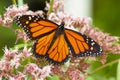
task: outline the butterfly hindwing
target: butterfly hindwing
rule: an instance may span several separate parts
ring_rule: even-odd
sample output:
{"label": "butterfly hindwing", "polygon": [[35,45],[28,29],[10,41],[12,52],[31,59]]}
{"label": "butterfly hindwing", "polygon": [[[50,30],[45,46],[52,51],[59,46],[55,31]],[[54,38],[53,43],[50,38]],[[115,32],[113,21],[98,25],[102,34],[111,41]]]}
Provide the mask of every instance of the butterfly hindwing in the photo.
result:
{"label": "butterfly hindwing", "polygon": [[85,56],[96,56],[101,54],[102,53],[102,49],[101,48],[95,41],[83,34],[77,32],[69,29],[65,29],[65,34],[66,40],[68,43],[70,47],[71,53],[72,51],[73,56],[77,57],[78,56],[82,56],[80,57]]}
{"label": "butterfly hindwing", "polygon": [[37,16],[27,15],[21,15],[23,16],[18,16],[15,18],[15,22],[23,28],[27,35],[30,39],[35,39],[41,37],[50,33],[55,30],[58,26],[58,25],[48,20],[44,19],[39,16],[35,15]]}
{"label": "butterfly hindwing", "polygon": [[67,43],[64,38],[64,34],[60,34],[55,40],[54,42],[49,49],[47,53],[47,57],[48,61],[53,63],[56,64],[61,64],[67,61],[69,56],[69,52]]}
{"label": "butterfly hindwing", "polygon": [[[41,38],[36,41],[33,47],[33,53],[38,57],[46,57],[46,58],[48,61],[53,63],[54,64],[61,64],[67,61],[69,53],[68,55],[69,51],[68,50],[68,46],[64,38],[64,35],[62,34],[58,36],[55,40],[54,40],[53,36],[54,38],[55,32],[53,32],[51,33],[50,34],[45,36]],[[54,41],[53,43],[52,44],[53,39]]]}
{"label": "butterfly hindwing", "polygon": [[41,57],[45,57],[51,42],[52,41],[55,34],[55,32],[53,32],[48,35],[42,37],[37,40],[36,41],[33,47],[33,52],[38,58],[38,56]]}

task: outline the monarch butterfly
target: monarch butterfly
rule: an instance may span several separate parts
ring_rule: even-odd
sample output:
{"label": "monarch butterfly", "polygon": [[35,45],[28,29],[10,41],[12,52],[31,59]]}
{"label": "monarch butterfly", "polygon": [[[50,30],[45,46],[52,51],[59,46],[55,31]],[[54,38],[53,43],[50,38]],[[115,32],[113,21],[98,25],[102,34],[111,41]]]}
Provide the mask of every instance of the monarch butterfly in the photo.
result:
{"label": "monarch butterfly", "polygon": [[31,40],[35,40],[35,42],[33,46],[33,54],[35,54],[35,56],[44,57],[50,62],[52,62],[54,64],[60,64],[65,63],[68,59],[71,52],[74,57],[91,56],[97,56],[102,54],[102,48],[92,39],[87,36],[76,31],[74,31],[70,29],[65,28],[64,25],[65,23],[63,22],[59,25],[49,20],[42,18],[41,17],[36,15],[32,16],[33,15],[23,15],[21,16],[17,16],[15,19],[16,24],[17,24],[22,27],[24,31],[25,31],[27,35]]}

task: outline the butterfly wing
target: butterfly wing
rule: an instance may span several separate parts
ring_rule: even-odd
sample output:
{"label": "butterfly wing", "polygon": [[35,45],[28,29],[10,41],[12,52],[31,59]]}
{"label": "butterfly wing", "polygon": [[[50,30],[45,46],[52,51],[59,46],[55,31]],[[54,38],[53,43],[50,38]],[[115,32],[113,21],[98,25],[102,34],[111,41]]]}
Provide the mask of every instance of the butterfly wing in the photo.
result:
{"label": "butterfly wing", "polygon": [[99,43],[97,43],[93,40],[85,35],[77,32],[69,29],[65,29],[65,38],[68,43],[68,44],[70,47],[71,51],[73,55],[73,56],[77,57],[75,56],[82,56],[80,57],[85,56],[96,56],[101,54],[102,53],[102,49],[101,48],[98,44]]}
{"label": "butterfly wing", "polygon": [[18,16],[14,19],[16,23],[22,27],[26,33],[29,38],[34,40],[34,39],[42,37],[54,31],[55,30],[57,30],[55,29],[59,26],[58,25],[54,23],[49,20],[44,19],[39,16],[35,15],[34,16],[30,15],[21,15],[23,16]]}
{"label": "butterfly wing", "polygon": [[64,35],[63,34],[59,35],[56,39],[52,37],[56,36],[55,35],[55,32],[52,32],[52,33],[41,38],[37,40],[33,48],[34,51],[33,51],[36,56],[38,57],[41,56],[39,57],[43,56],[47,58],[46,59],[50,62],[54,64],[61,64],[67,61],[68,57],[68,53],[69,53],[67,44],[64,38]]}
{"label": "butterfly wing", "polygon": [[34,45],[33,46],[33,53],[34,53],[36,57],[45,57],[51,42],[52,41],[55,34],[55,32],[53,32],[48,35],[46,35],[42,37],[37,40],[36,41]]}
{"label": "butterfly wing", "polygon": [[67,61],[69,56],[69,52],[67,43],[64,37],[64,34],[60,34],[55,40],[54,42],[49,49],[47,53],[47,59],[51,62],[55,64],[61,64]]}

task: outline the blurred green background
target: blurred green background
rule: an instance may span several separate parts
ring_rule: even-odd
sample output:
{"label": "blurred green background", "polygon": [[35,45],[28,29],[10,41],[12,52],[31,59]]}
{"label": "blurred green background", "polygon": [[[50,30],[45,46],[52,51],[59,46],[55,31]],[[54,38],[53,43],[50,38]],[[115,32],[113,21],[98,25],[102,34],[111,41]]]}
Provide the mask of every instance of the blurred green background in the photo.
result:
{"label": "blurred green background", "polygon": [[114,1],[116,0],[93,0],[93,19],[94,25],[99,27],[100,28],[105,32],[107,32],[111,34],[111,35],[120,36],[120,0]]}
{"label": "blurred green background", "polygon": [[[110,33],[110,35],[119,36],[120,36],[120,19],[119,21],[120,17],[120,0],[114,1],[116,0],[93,0],[93,15],[92,17],[93,21],[93,25],[94,25],[100,28],[101,30],[105,32]],[[13,47],[15,45],[16,35],[11,29],[4,27],[0,25],[0,56],[4,55],[3,54],[3,48],[4,46]],[[117,67],[118,63],[114,64],[105,68],[102,70],[95,73],[96,74],[92,74],[86,79],[89,80],[116,80]],[[43,9],[45,5],[44,0],[37,0],[36,1],[32,0],[23,0],[27,3],[29,3],[30,7],[31,10],[35,11],[37,9]],[[0,0],[0,14],[3,15],[5,11],[5,10],[8,6],[12,4],[11,0]],[[116,55],[112,55],[112,54],[108,56],[108,58],[107,62],[110,62],[116,59],[120,58],[120,56]],[[98,67],[101,66],[101,63],[98,62],[94,62],[90,68],[90,70],[95,70],[93,69]],[[36,4],[36,3],[39,4],[36,6],[38,7],[32,6]],[[43,2],[41,3],[40,1],[41,1]]]}

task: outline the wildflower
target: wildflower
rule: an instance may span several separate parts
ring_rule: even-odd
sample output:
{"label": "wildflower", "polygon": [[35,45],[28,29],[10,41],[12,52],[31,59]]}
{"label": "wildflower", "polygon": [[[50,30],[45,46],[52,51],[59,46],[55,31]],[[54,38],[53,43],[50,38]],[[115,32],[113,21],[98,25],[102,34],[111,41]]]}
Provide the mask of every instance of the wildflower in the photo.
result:
{"label": "wildflower", "polygon": [[25,41],[29,41],[29,39],[26,34],[26,33],[19,29],[16,30],[17,36],[17,38],[15,43],[18,43],[16,42],[20,39],[23,39]]}
{"label": "wildflower", "polygon": [[57,16],[55,13],[51,13],[48,17],[48,19],[53,21],[60,22],[59,16],[58,18]]}
{"label": "wildflower", "polygon": [[8,60],[9,62],[9,60],[14,58],[14,57],[17,52],[17,50],[10,50],[12,51],[8,50],[8,49],[5,45],[4,52],[4,56],[5,60]]}
{"label": "wildflower", "polygon": [[8,75],[7,78],[7,79],[11,80],[15,80],[16,79],[12,76]]}
{"label": "wildflower", "polygon": [[[59,12],[57,11],[62,10],[62,12],[64,8],[63,7],[63,2],[59,0],[54,0],[53,8],[53,12]],[[46,3],[46,8],[44,9],[49,10],[50,8],[50,4],[48,3]]]}
{"label": "wildflower", "polygon": [[70,79],[71,80],[85,80],[84,76],[80,76],[80,71],[78,70],[74,70],[76,71],[71,71],[69,75]]}
{"label": "wildflower", "polygon": [[104,53],[101,58],[100,62],[103,64],[107,63],[106,62],[106,59],[108,55]]}
{"label": "wildflower", "polygon": [[27,47],[25,46],[22,53],[23,53],[23,54],[26,58],[31,56],[30,50],[31,50],[31,48],[29,49],[25,48]]}
{"label": "wildflower", "polygon": [[33,63],[31,63],[29,64],[25,67],[27,73],[31,75],[33,79],[36,79],[43,80],[48,76],[50,75],[51,71],[51,66],[45,66],[41,69],[42,68],[38,67],[39,66]]}
{"label": "wildflower", "polygon": [[47,66],[43,67],[42,71],[40,73],[40,77],[44,79],[45,78],[50,75],[51,71],[51,66]]}
{"label": "wildflower", "polygon": [[4,73],[2,74],[10,72],[12,69],[10,65],[10,62],[5,60],[1,60],[0,63],[0,69],[1,73]]}
{"label": "wildflower", "polygon": [[16,70],[20,65],[20,58],[16,56],[19,56],[17,55],[15,56],[14,57],[14,58],[10,60],[10,65],[11,67],[15,67]]}
{"label": "wildflower", "polygon": [[2,25],[6,25],[4,26],[11,28],[12,26],[11,25],[15,16],[23,14],[27,14],[26,11],[27,13],[28,7],[29,6],[25,5],[18,7],[14,5],[9,6],[7,9],[6,7],[6,12],[4,14],[2,22]]}
{"label": "wildflower", "polygon": [[5,12],[4,17],[8,17],[13,19],[16,15],[21,14],[25,14],[27,12],[28,8],[28,7],[29,6],[25,5],[18,7],[14,5],[12,5],[7,8],[6,9],[6,14]]}
{"label": "wildflower", "polygon": [[38,66],[36,64],[32,63],[30,64],[29,64],[25,66],[26,72],[27,72],[31,74],[37,70],[38,68]]}
{"label": "wildflower", "polygon": [[24,73],[20,72],[19,71],[17,75],[14,75],[14,80],[26,80],[26,75]]}
{"label": "wildflower", "polygon": [[64,8],[62,7],[64,6],[62,1],[56,0],[54,0],[53,11],[56,12],[58,12],[56,11],[60,9],[60,11],[63,11]]}
{"label": "wildflower", "polygon": [[11,26],[11,24],[13,20],[11,18],[7,17],[3,20],[3,24],[8,27],[10,28]]}

